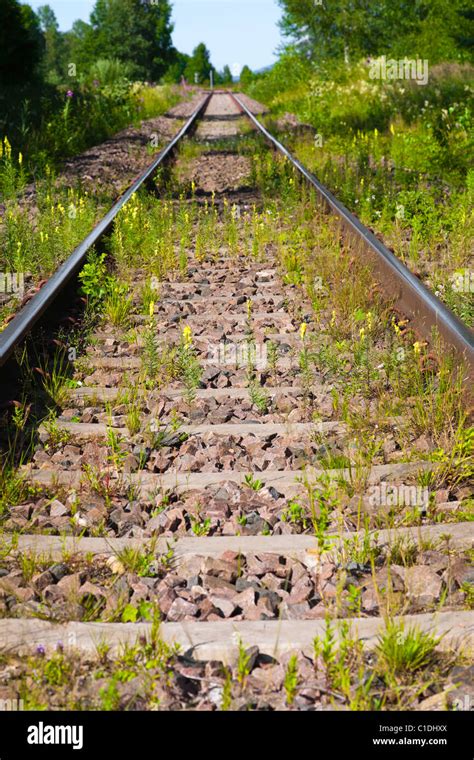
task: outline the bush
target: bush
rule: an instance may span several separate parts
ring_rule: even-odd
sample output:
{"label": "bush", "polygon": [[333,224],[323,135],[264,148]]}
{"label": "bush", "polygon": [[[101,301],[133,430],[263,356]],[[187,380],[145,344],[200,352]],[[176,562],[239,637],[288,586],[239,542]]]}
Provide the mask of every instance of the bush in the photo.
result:
{"label": "bush", "polygon": [[[120,62],[104,59],[91,68],[86,81],[73,90],[62,88],[46,87],[22,102],[8,101],[9,93],[4,90],[0,92],[0,106],[4,97],[9,106],[0,123],[0,138],[8,136],[14,156],[23,153],[25,173],[36,177],[43,176],[47,167],[58,167],[61,161],[103,141],[121,129],[143,119],[160,115],[180,99],[179,89],[171,86],[151,87],[141,84],[131,84],[125,77],[126,68]],[[24,91],[20,91],[19,97],[24,98]],[[101,75],[102,79],[94,78]]]}

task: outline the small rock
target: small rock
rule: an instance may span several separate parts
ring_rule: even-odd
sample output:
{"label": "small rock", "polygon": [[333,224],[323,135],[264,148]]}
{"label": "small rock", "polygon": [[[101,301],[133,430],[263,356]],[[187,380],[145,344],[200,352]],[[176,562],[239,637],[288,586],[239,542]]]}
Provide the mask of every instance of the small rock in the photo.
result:
{"label": "small rock", "polygon": [[203,587],[213,593],[222,597],[233,598],[237,587],[220,577],[217,577],[210,575],[202,577]]}
{"label": "small rock", "polygon": [[35,574],[32,578],[32,583],[36,591],[40,593],[55,580],[51,572],[47,570],[43,572]]}
{"label": "small rock", "polygon": [[443,574],[442,578],[445,583],[450,585],[450,591],[454,591],[456,587],[461,587],[465,584],[474,584],[474,567],[466,562],[461,556],[452,561],[451,567],[448,567]]}
{"label": "small rock", "polygon": [[177,597],[172,604],[168,612],[168,620],[175,622],[178,622],[187,617],[196,617],[198,612],[198,606],[179,597]]}
{"label": "small rock", "polygon": [[236,607],[240,608],[246,618],[250,618],[251,616],[255,614],[256,605],[255,602],[255,593],[256,593],[254,588],[247,588],[247,589],[235,595],[232,600]]}
{"label": "small rock", "polygon": [[226,618],[231,617],[235,611],[236,608],[234,603],[228,599],[222,597],[212,596],[208,598],[217,609],[221,611]]}
{"label": "small rock", "polygon": [[139,462],[135,456],[131,453],[128,453],[124,459],[122,465],[124,473],[128,474],[137,472],[139,466]]}
{"label": "small rock", "polygon": [[118,558],[114,556],[108,558],[106,563],[112,573],[117,575],[121,575],[125,572],[125,568]]}
{"label": "small rock", "polygon": [[206,575],[218,576],[229,582],[236,580],[238,572],[238,566],[237,559],[229,560],[222,560],[207,557],[202,564],[202,573]]}
{"label": "small rock", "polygon": [[79,573],[75,573],[64,577],[57,583],[57,587],[66,595],[77,595],[84,579],[84,575]]}
{"label": "small rock", "polygon": [[69,511],[67,507],[58,500],[54,500],[50,506],[50,517],[61,517],[67,515]]}
{"label": "small rock", "polygon": [[433,695],[423,700],[414,708],[418,711],[446,711],[448,708],[448,691],[443,691],[443,692]]}
{"label": "small rock", "polygon": [[313,585],[308,576],[303,576],[293,587],[291,591],[289,601],[288,599],[289,604],[297,604],[308,601],[313,592]]}
{"label": "small rock", "polygon": [[207,697],[219,710],[222,704],[223,698],[223,687],[216,686],[208,690]]}
{"label": "small rock", "polygon": [[50,568],[50,572],[56,582],[58,582],[69,573],[68,566],[64,563],[56,563]]}
{"label": "small rock", "polygon": [[442,588],[442,580],[429,566],[414,566],[405,569],[405,585],[407,594],[411,602],[419,609],[432,605],[439,599]]}

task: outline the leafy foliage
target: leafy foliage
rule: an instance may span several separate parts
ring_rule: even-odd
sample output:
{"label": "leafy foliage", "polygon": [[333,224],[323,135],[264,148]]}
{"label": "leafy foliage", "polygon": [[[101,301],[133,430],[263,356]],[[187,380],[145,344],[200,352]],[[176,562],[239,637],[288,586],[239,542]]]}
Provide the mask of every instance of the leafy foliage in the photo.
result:
{"label": "leafy foliage", "polygon": [[356,60],[363,56],[378,56],[384,54],[402,57],[408,54],[429,58],[430,63],[461,57],[468,57],[469,40],[472,35],[472,18],[470,23],[469,5],[465,0],[458,0],[448,3],[443,0],[421,0],[415,3],[408,0],[334,0],[330,3],[319,3],[312,0],[278,0],[284,11],[280,25],[284,35],[297,44],[299,51],[315,60],[334,59]]}

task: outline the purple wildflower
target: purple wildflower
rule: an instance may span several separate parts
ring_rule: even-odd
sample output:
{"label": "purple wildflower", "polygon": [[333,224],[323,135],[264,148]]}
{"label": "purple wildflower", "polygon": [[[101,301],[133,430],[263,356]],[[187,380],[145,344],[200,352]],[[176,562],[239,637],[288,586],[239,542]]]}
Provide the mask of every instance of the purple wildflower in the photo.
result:
{"label": "purple wildflower", "polygon": [[68,98],[72,98],[74,95],[73,91],[72,90],[68,90],[66,94],[66,95]]}
{"label": "purple wildflower", "polygon": [[39,656],[43,657],[46,653],[45,647],[41,644],[36,647],[36,654]]}

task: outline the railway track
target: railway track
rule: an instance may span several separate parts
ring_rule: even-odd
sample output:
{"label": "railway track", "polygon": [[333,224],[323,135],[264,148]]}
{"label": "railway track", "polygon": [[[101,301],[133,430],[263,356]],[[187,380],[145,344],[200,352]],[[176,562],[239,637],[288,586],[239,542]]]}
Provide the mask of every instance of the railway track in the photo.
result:
{"label": "railway track", "polygon": [[[0,361],[4,364],[65,287],[78,275],[90,250],[107,234],[124,289],[104,303],[81,356],[74,355],[73,381],[44,370],[45,384],[57,407],[39,427],[36,451],[20,471],[30,491],[4,512],[0,559],[0,693],[22,696],[28,676],[18,657],[29,653],[28,667],[38,674],[34,699],[48,706],[111,706],[298,709],[333,708],[458,708],[468,691],[465,673],[474,653],[472,478],[472,443],[464,411],[473,367],[472,333],[270,136],[241,97],[218,93],[206,97],[172,142],[0,336]],[[425,654],[417,667],[392,659],[406,657],[411,636]],[[152,187],[154,174],[173,153],[172,177]],[[47,661],[61,669],[56,683],[48,680]],[[153,188],[160,198],[144,198],[142,187]],[[146,247],[155,225],[158,231],[153,250]],[[263,148],[259,132],[277,152]],[[14,675],[2,681],[2,667]],[[432,337],[437,326],[442,344]]]}

